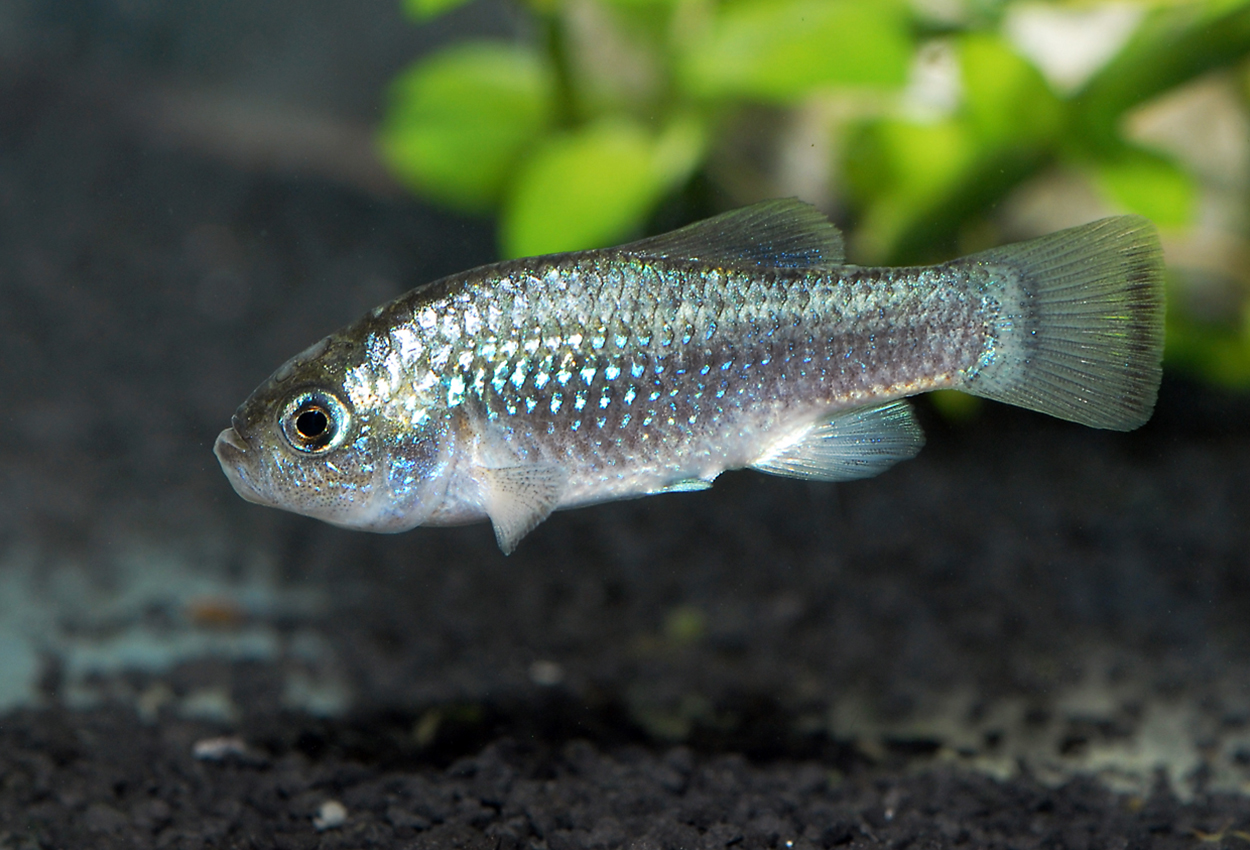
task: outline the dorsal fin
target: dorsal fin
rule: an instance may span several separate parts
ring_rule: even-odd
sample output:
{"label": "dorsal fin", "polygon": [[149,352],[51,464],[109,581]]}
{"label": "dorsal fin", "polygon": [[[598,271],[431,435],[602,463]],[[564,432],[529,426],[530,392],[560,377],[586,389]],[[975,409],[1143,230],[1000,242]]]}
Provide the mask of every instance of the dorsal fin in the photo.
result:
{"label": "dorsal fin", "polygon": [[635,255],[690,260],[731,267],[786,268],[829,267],[844,264],[843,236],[834,225],[813,206],[792,198],[765,201],[707,219],[674,231],[620,246],[617,250]]}

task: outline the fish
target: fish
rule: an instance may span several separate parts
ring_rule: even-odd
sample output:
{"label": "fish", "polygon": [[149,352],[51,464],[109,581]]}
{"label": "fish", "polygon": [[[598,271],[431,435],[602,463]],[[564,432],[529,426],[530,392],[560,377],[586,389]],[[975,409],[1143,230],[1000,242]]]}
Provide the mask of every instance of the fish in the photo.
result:
{"label": "fish", "polygon": [[1154,224],[1138,216],[1117,216],[935,265],[869,268],[846,263],[841,232],[817,209],[794,199],[766,201],[626,245],[493,263],[420,286],[312,345],[280,366],[237,410],[213,448],[232,486],[244,499],[356,529],[385,532],[489,520],[505,555],[555,510],[614,500],[707,488],[725,470],[745,468],[801,480],[844,481],[873,476],[918,453],[925,439],[906,397],[947,387],[1101,429],[1131,431],[1151,417],[1161,376],[1164,309],[1162,250]]}

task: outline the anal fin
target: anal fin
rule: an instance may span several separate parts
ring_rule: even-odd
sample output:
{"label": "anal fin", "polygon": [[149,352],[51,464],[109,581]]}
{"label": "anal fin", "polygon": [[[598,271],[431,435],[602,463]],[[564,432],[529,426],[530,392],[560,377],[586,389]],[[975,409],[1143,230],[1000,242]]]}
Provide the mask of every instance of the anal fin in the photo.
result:
{"label": "anal fin", "polygon": [[896,402],[856,409],[815,422],[805,430],[770,448],[749,467],[770,474],[818,481],[844,481],[875,476],[898,462],[914,456],[924,444],[924,435],[907,401]]}
{"label": "anal fin", "polygon": [[659,494],[700,491],[709,489],[713,486],[713,482],[709,480],[695,477],[678,480],[670,483],[658,489],[652,491],[652,494]]}
{"label": "anal fin", "polygon": [[553,464],[531,464],[519,466],[496,468],[479,468],[479,474],[483,490],[484,506],[494,528],[499,547],[506,554],[510,554],[522,538],[548,517],[559,504],[566,488],[567,476],[562,468]]}

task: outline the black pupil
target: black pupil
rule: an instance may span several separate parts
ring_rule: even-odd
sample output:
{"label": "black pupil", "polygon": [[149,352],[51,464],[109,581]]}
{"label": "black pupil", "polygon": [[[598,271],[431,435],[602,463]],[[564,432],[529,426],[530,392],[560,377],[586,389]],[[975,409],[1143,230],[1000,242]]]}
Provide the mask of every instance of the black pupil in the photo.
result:
{"label": "black pupil", "polygon": [[296,417],[295,426],[298,433],[304,439],[313,440],[323,437],[329,429],[330,423],[326,412],[318,408],[313,408],[302,412]]}

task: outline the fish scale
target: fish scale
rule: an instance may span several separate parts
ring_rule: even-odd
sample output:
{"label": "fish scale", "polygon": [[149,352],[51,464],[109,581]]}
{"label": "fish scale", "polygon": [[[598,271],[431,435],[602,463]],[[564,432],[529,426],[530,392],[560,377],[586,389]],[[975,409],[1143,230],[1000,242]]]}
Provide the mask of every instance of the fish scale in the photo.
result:
{"label": "fish scale", "polygon": [[403,295],[283,365],[239,410],[215,449],[235,489],[252,501],[293,509],[342,525],[385,531],[490,518],[505,552],[554,509],[657,492],[704,488],[723,470],[744,467],[795,477],[840,481],[874,474],[918,451],[924,439],[902,397],[950,386],[1100,427],[1128,429],[1148,417],[1158,383],[1162,320],[1161,263],[1157,237],[1147,221],[1123,216],[936,266],[897,269],[845,266],[838,231],[807,205],[783,200],[757,205],[662,236],[616,248],[505,262],[455,275]]}
{"label": "fish scale", "polygon": [[[747,466],[758,452],[759,437],[786,425],[895,394],[900,385],[914,391],[938,386],[980,357],[984,340],[972,334],[956,346],[938,332],[968,325],[985,298],[962,298],[969,285],[966,274],[839,269],[814,277],[810,271],[780,270],[757,276],[660,259],[636,260],[624,268],[612,256],[569,255],[520,273],[501,268],[455,280],[438,290],[414,292],[374,319],[377,329],[367,332],[365,374],[390,375],[401,369],[411,378],[380,393],[377,384],[355,394],[354,404],[401,404],[411,391],[424,409],[440,402],[415,390],[436,375],[448,413],[485,420],[516,455],[572,463],[565,497],[570,505],[663,488],[675,481],[712,478],[724,465]],[[423,357],[396,364],[389,341],[400,328],[438,330],[422,347]],[[475,302],[493,300],[499,308],[477,333],[470,332]],[[630,463],[643,443],[654,447],[646,463]],[[891,346],[876,347],[877,335],[891,335]],[[458,323],[420,321],[432,313]],[[527,353],[531,340],[546,354]],[[535,316],[553,317],[546,325],[535,324]]]}

